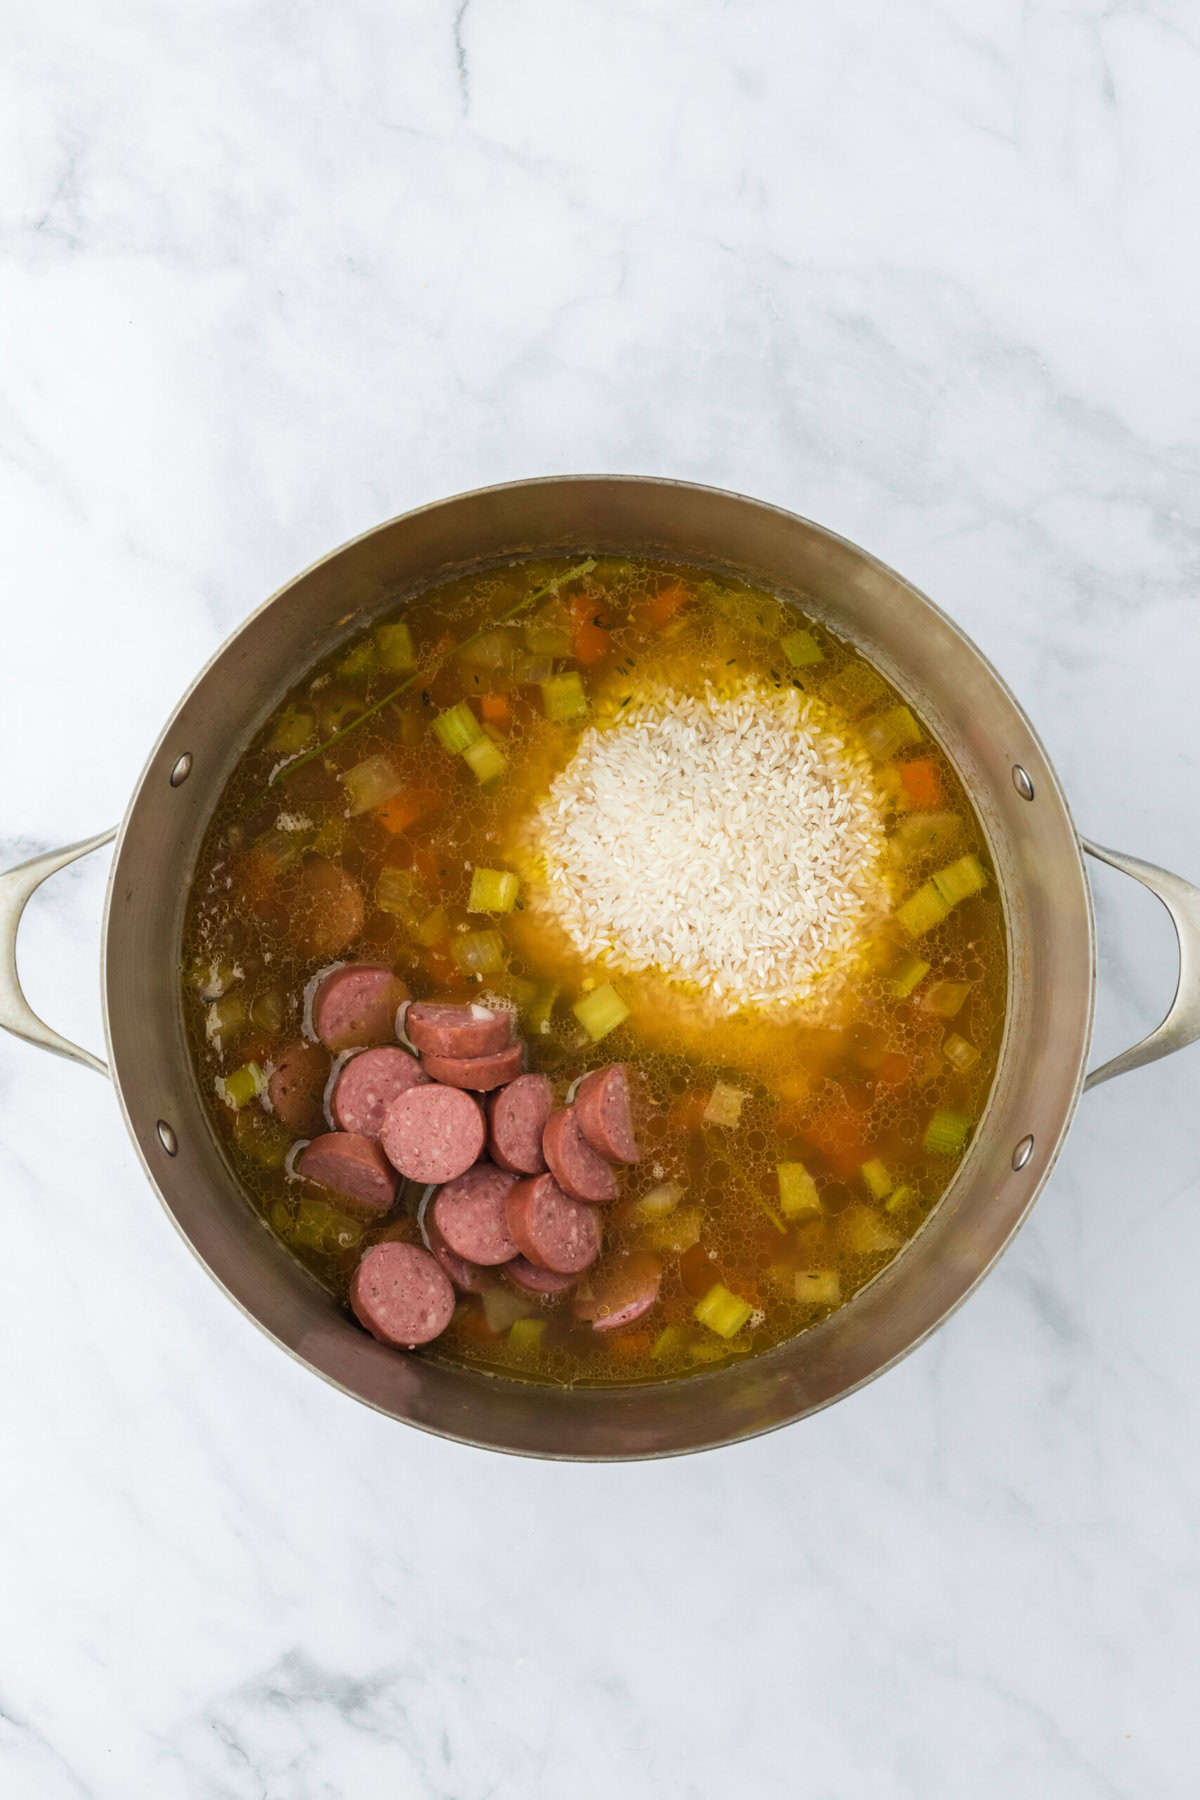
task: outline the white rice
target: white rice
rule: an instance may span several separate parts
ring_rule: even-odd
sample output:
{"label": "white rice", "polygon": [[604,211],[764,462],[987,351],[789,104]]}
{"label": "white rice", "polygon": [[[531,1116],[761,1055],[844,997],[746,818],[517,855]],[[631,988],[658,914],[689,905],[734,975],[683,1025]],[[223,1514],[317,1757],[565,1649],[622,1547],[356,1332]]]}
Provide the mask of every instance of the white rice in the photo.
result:
{"label": "white rice", "polygon": [[837,714],[795,689],[748,683],[729,695],[661,690],[639,697],[609,721],[588,728],[528,823],[526,847],[532,854],[529,906],[558,923],[581,955],[618,971],[659,973],[699,991],[728,1009],[801,1003],[858,955],[875,919],[888,905],[888,875],[881,803],[865,748],[850,742]]}

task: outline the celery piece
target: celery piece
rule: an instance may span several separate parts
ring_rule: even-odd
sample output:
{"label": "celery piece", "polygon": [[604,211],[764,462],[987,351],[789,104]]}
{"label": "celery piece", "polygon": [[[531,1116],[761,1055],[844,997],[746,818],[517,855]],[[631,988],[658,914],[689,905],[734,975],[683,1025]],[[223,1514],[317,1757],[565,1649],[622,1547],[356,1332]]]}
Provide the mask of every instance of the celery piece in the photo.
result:
{"label": "celery piece", "polygon": [[771,1223],[775,1230],[782,1234],[786,1233],[787,1227],[784,1221],[763,1194],[754,1189],[752,1196],[759,1208]]}
{"label": "celery piece", "polygon": [[250,1006],[250,1017],[253,1024],[260,1030],[276,1035],[282,1028],[285,1014],[284,996],[280,988],[270,988],[256,995]]}
{"label": "celery piece", "polygon": [[237,970],[232,961],[216,958],[194,964],[188,974],[188,985],[203,999],[209,1001],[220,998],[237,980]]}
{"label": "celery piece", "polygon": [[470,705],[464,700],[438,714],[433,721],[433,731],[438,741],[445,750],[452,754],[459,754],[482,736],[481,727]]}
{"label": "celery piece", "polygon": [[482,975],[496,973],[504,967],[504,943],[500,933],[492,929],[458,935],[454,938],[451,945],[451,954],[456,964],[464,973]]}
{"label": "celery piece", "polygon": [[352,818],[382,805],[400,791],[404,784],[403,779],[389,757],[383,754],[374,754],[343,772],[340,777],[346,796],[348,813]]}
{"label": "celery piece", "polygon": [[967,1040],[957,1033],[950,1033],[942,1046],[942,1053],[955,1069],[960,1073],[966,1073],[980,1060],[980,1051]]}
{"label": "celery piece", "polygon": [[416,942],[425,948],[431,948],[443,942],[449,931],[449,921],[445,909],[439,905],[434,907],[420,922],[412,932]]}
{"label": "celery piece", "polygon": [[294,1135],[277,1119],[266,1114],[259,1107],[246,1107],[237,1111],[234,1118],[233,1136],[239,1150],[264,1168],[275,1169],[282,1167],[294,1141]]}
{"label": "celery piece", "polygon": [[844,1246],[851,1254],[869,1256],[897,1249],[901,1240],[893,1230],[872,1207],[864,1205],[852,1205],[837,1218],[838,1232]]}
{"label": "celery piece", "polygon": [[493,671],[501,669],[510,658],[512,647],[512,640],[508,634],[499,630],[489,630],[468,641],[455,652],[457,660],[473,667]]}
{"label": "celery piece", "polygon": [[536,655],[531,652],[519,656],[515,659],[512,674],[512,678],[514,686],[539,686],[553,675],[553,659],[545,655]]}
{"label": "celery piece", "polygon": [[795,1272],[795,1299],[801,1304],[829,1308],[835,1307],[841,1303],[841,1284],[837,1270],[803,1270]]}
{"label": "celery piece", "polygon": [[[326,689],[319,694],[315,702],[318,722],[323,733],[340,736],[352,723],[356,723],[363,713],[364,709],[361,697],[334,689]],[[306,761],[316,754],[316,750],[310,750],[305,757]]]}
{"label": "celery piece", "polygon": [[978,858],[969,852],[932,876],[933,885],[948,906],[952,906],[978,892],[987,884],[988,876]]}
{"label": "celery piece", "polygon": [[396,716],[400,741],[406,747],[413,748],[419,744],[423,735],[424,726],[422,714],[414,708],[396,708]]}
{"label": "celery piece", "polygon": [[404,673],[416,668],[416,657],[410,628],[405,621],[377,625],[375,632],[375,642],[380,666],[391,673]]}
{"label": "celery piece", "polygon": [[861,1172],[864,1181],[875,1200],[883,1200],[892,1192],[894,1185],[891,1175],[881,1160],[872,1159],[862,1165]]}
{"label": "celery piece", "polygon": [[853,662],[846,664],[823,685],[823,697],[830,703],[837,706],[851,718],[857,717],[886,695],[887,690],[885,680],[865,662]]}
{"label": "celery piece", "polygon": [[932,882],[926,882],[911,895],[896,911],[895,918],[912,937],[920,936],[945,920],[950,911],[950,906]]}
{"label": "celery piece", "polygon": [[251,1103],[264,1090],[265,1080],[261,1066],[256,1061],[248,1061],[223,1078],[218,1078],[216,1085],[219,1097],[235,1111]]}
{"label": "celery piece", "polygon": [[652,1188],[638,1199],[635,1206],[641,1214],[651,1218],[660,1218],[674,1211],[683,1195],[683,1187],[677,1182],[663,1182]]}
{"label": "celery piece", "polygon": [[316,853],[335,860],[339,858],[344,846],[346,831],[346,819],[341,816],[334,816],[327,820],[320,828],[310,847]]}
{"label": "celery piece", "polygon": [[693,1317],[721,1337],[728,1339],[734,1337],[750,1318],[753,1309],[749,1303],[718,1282],[713,1285],[693,1309]]}
{"label": "celery piece", "polygon": [[337,666],[337,673],[343,678],[349,680],[364,679],[372,673],[377,666],[377,653],[375,643],[369,639],[365,639],[353,647]]}
{"label": "celery piece", "polygon": [[965,1146],[972,1122],[966,1117],[947,1108],[938,1108],[931,1118],[923,1140],[923,1148],[930,1153],[949,1156],[960,1154]]}
{"label": "celery piece", "polygon": [[889,839],[889,851],[893,861],[903,864],[915,862],[924,857],[941,855],[950,850],[961,837],[965,825],[960,815],[950,812],[914,812],[899,821]]}
{"label": "celery piece", "polygon": [[594,1043],[598,1042],[623,1023],[629,1015],[629,1008],[612,985],[606,983],[585,996],[571,1007],[573,1012]]}
{"label": "celery piece", "polygon": [[552,659],[570,657],[572,649],[572,640],[569,632],[561,627],[533,620],[525,627],[524,640],[527,650],[535,656]]}
{"label": "celery piece", "polygon": [[464,748],[461,755],[481,785],[486,785],[503,775],[507,767],[507,760],[496,744],[490,737],[482,734]]}
{"label": "celery piece", "polygon": [[747,1096],[743,1091],[729,1084],[717,1080],[702,1115],[705,1123],[730,1129],[738,1125],[743,1105]]}
{"label": "celery piece", "polygon": [[375,905],[382,911],[399,918],[409,918],[418,899],[420,885],[416,874],[410,869],[401,868],[393,864],[385,864],[380,872],[375,889]]}
{"label": "celery piece", "polygon": [[282,753],[293,754],[303,750],[313,737],[316,723],[314,713],[305,709],[288,707],[276,716],[268,743],[269,748]]}
{"label": "celery piece", "polygon": [[542,983],[537,986],[534,996],[522,1010],[522,1015],[527,1031],[532,1035],[544,1036],[550,1033],[553,1008],[560,990],[558,983]]}
{"label": "celery piece", "polygon": [[657,1249],[680,1254],[699,1243],[702,1233],[702,1216],[700,1207],[681,1207],[648,1224],[646,1230],[649,1241]]}
{"label": "celery piece", "polygon": [[507,913],[513,910],[519,889],[519,877],[511,871],[474,867],[467,904],[467,911],[478,913]]}
{"label": "celery piece", "polygon": [[540,684],[546,718],[556,722],[565,722],[588,711],[588,698],[579,672],[572,670],[551,677]]}
{"label": "celery piece", "polygon": [[791,1161],[778,1163],[776,1169],[781,1209],[786,1218],[794,1218],[809,1213],[822,1211],[817,1186],[802,1162]]}
{"label": "celery piece", "polygon": [[243,1029],[247,1020],[247,1011],[244,991],[239,987],[226,992],[211,1003],[206,1009],[205,1026],[207,1039],[219,1048],[235,1038]]}
{"label": "celery piece", "polygon": [[547,1321],[543,1318],[524,1317],[514,1320],[508,1331],[508,1339],[513,1348],[524,1352],[535,1351],[539,1349],[547,1327]]}
{"label": "celery piece", "polygon": [[362,1223],[337,1210],[326,1201],[306,1198],[300,1202],[290,1233],[292,1243],[323,1254],[335,1254],[357,1248],[363,1236],[364,1228]]}
{"label": "celery piece", "polygon": [[688,1341],[688,1329],[680,1324],[672,1324],[663,1328],[653,1342],[650,1352],[651,1357],[656,1360],[662,1360],[680,1353],[685,1347]]}
{"label": "celery piece", "polygon": [[931,964],[915,956],[908,956],[890,978],[888,985],[892,994],[898,998],[907,998],[930,971]]}
{"label": "celery piece", "polygon": [[266,1215],[268,1222],[277,1235],[284,1236],[288,1235],[292,1221],[290,1210],[285,1202],[277,1199],[271,1202]]}
{"label": "celery piece", "polygon": [[942,979],[930,984],[921,996],[920,1005],[922,1010],[944,1019],[950,1019],[958,1013],[970,992],[971,986],[970,982],[957,982]]}
{"label": "celery piece", "polygon": [[916,718],[907,706],[898,706],[884,711],[868,719],[861,728],[862,739],[871,753],[880,763],[890,762],[903,747],[920,742],[922,734]]}
{"label": "celery piece", "polygon": [[884,1211],[891,1215],[895,1215],[906,1210],[918,1197],[916,1190],[910,1184],[902,1184],[893,1190],[884,1203]]}
{"label": "celery piece", "polygon": [[495,1333],[507,1332],[517,1319],[533,1316],[536,1312],[536,1303],[504,1286],[497,1285],[486,1290],[482,1296],[484,1313],[489,1327]]}
{"label": "celery piece", "polygon": [[812,632],[806,629],[799,629],[782,638],[780,646],[791,665],[797,668],[813,665],[824,660],[824,653]]}

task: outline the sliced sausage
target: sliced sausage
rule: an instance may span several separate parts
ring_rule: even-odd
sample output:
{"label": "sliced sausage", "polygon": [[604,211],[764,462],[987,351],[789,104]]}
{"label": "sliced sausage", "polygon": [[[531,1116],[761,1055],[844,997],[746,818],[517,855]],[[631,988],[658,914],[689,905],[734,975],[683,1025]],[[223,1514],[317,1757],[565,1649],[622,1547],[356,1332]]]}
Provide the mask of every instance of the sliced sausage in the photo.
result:
{"label": "sliced sausage", "polygon": [[352,1311],[367,1331],[386,1344],[411,1348],[434,1340],[448,1326],[456,1306],[453,1285],[430,1253],[419,1246],[392,1241],[375,1244],[363,1256],[352,1279],[349,1294]]}
{"label": "sliced sausage", "polygon": [[623,1252],[588,1275],[578,1289],[573,1304],[576,1317],[591,1323],[595,1331],[615,1330],[632,1323],[648,1312],[658,1299],[662,1275],[662,1266],[659,1258],[646,1251]]}
{"label": "sliced sausage", "polygon": [[566,1195],[549,1173],[517,1181],[509,1192],[507,1204],[508,1229],[521,1254],[539,1267],[558,1274],[575,1275],[589,1267],[599,1255],[601,1240],[600,1218],[593,1208]]}
{"label": "sliced sausage", "polygon": [[268,1096],[272,1108],[281,1121],[298,1136],[314,1136],[324,1129],[323,1095],[330,1069],[330,1057],[322,1045],[298,1042],[285,1049],[276,1061],[268,1082]]}
{"label": "sliced sausage", "polygon": [[551,1115],[543,1132],[543,1149],[549,1169],[562,1189],[573,1198],[593,1204],[604,1203],[616,1198],[617,1186],[612,1166],[584,1138],[573,1107],[559,1110]]}
{"label": "sliced sausage", "polygon": [[471,1262],[488,1267],[508,1262],[517,1254],[517,1246],[509,1233],[505,1202],[517,1177],[486,1163],[481,1163],[442,1186],[434,1197],[429,1212],[433,1224],[453,1253]]}
{"label": "sliced sausage", "polygon": [[521,1072],[523,1053],[522,1044],[516,1043],[496,1052],[468,1058],[447,1057],[425,1053],[422,1064],[433,1079],[451,1087],[478,1092],[489,1091],[513,1081]]}
{"label": "sliced sausage", "polygon": [[320,982],[313,996],[311,1014],[314,1034],[332,1051],[394,1043],[395,1039],[395,1017],[398,1007],[407,997],[407,989],[390,968],[381,965],[349,964],[333,971]]}
{"label": "sliced sausage", "polygon": [[461,1058],[489,1055],[504,1049],[511,1041],[511,1015],[474,1004],[462,1005],[415,1002],[408,1007],[405,1023],[406,1035],[417,1050],[437,1056]]}
{"label": "sliced sausage", "polygon": [[357,1201],[362,1207],[381,1214],[389,1211],[395,1200],[397,1185],[395,1173],[374,1139],[348,1132],[330,1132],[314,1138],[302,1151],[296,1161],[297,1174]]}
{"label": "sliced sausage", "polygon": [[555,1295],[565,1291],[574,1285],[576,1279],[574,1275],[556,1273],[536,1265],[523,1256],[518,1256],[503,1267],[502,1274],[520,1290],[535,1295]]}
{"label": "sliced sausage", "polygon": [[410,1088],[428,1083],[429,1078],[415,1058],[397,1046],[388,1045],[361,1051],[345,1063],[335,1078],[330,1099],[330,1108],[334,1123],[339,1129],[378,1139],[387,1107]]}
{"label": "sliced sausage", "polygon": [[546,1075],[532,1073],[519,1076],[492,1094],[488,1102],[489,1145],[492,1158],[501,1168],[520,1174],[542,1173],[546,1166],[542,1145],[542,1134],[553,1107],[552,1085]]}
{"label": "sliced sausage", "polygon": [[589,1073],[580,1081],[575,1093],[574,1106],[580,1130],[588,1143],[611,1163],[634,1164],[640,1157],[633,1130],[627,1065],[617,1063]]}
{"label": "sliced sausage", "polygon": [[464,1091],[430,1082],[409,1088],[388,1106],[380,1133],[380,1143],[390,1162],[409,1179],[424,1183],[449,1181],[466,1171],[482,1154],[486,1132],[483,1112],[473,1097]]}
{"label": "sliced sausage", "polygon": [[298,946],[312,956],[329,958],[338,955],[359,936],[363,928],[365,911],[362,889],[345,871],[323,856],[309,856],[300,872],[293,904],[289,909],[289,935]]}
{"label": "sliced sausage", "polygon": [[427,1215],[423,1227],[423,1231],[427,1246],[456,1289],[466,1293],[481,1294],[494,1284],[495,1278],[491,1270],[470,1262],[453,1252]]}

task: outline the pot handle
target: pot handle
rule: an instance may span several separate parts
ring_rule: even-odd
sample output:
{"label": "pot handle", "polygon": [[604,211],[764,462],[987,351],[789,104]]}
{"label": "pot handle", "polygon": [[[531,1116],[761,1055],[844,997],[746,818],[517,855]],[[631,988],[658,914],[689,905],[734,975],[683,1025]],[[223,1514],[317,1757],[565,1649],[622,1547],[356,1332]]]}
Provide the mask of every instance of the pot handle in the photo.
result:
{"label": "pot handle", "polygon": [[86,840],[40,855],[0,875],[0,1026],[34,1045],[76,1061],[106,1076],[109,1071],[103,1059],[59,1034],[44,1022],[29,1005],[19,979],[16,950],[20,922],[27,902],[44,880],[72,862],[111,841],[117,835],[115,827]]}
{"label": "pot handle", "polygon": [[1172,920],[1179,946],[1179,974],[1175,995],[1163,1021],[1143,1039],[1088,1074],[1084,1084],[1085,1091],[1107,1080],[1183,1048],[1200,1037],[1200,887],[1160,867],[1081,838],[1082,848],[1091,856],[1136,879],[1160,900]]}

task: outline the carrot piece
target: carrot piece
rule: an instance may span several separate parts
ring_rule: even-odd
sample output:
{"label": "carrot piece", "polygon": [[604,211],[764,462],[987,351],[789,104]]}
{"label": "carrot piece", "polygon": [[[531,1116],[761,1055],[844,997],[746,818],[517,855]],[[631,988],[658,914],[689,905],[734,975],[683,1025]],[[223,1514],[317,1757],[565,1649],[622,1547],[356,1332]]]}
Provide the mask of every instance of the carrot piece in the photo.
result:
{"label": "carrot piece", "polygon": [[610,633],[603,623],[596,623],[604,618],[595,601],[585,594],[575,594],[570,601],[574,658],[586,666],[596,663],[606,654],[610,646]]}
{"label": "carrot piece", "polygon": [[644,624],[655,629],[661,629],[666,626],[689,597],[689,590],[684,583],[677,581],[644,600],[640,609],[640,618]]}
{"label": "carrot piece", "polygon": [[374,810],[374,816],[392,833],[397,835],[406,831],[419,821],[426,819],[440,808],[441,798],[433,789],[413,788],[403,790]]}
{"label": "carrot piece", "polygon": [[843,1096],[839,1095],[806,1123],[802,1134],[825,1158],[835,1175],[844,1180],[856,1174],[871,1153],[866,1138],[862,1113]]}
{"label": "carrot piece", "polygon": [[508,696],[503,693],[484,693],[479,698],[480,710],[483,720],[504,729],[508,728],[512,722],[512,708]]}
{"label": "carrot piece", "polygon": [[909,1058],[901,1052],[890,1051],[883,1054],[878,1065],[874,1071],[875,1079],[882,1084],[890,1086],[900,1086],[909,1079],[912,1065]]}
{"label": "carrot piece", "polygon": [[625,1361],[636,1361],[648,1353],[652,1342],[651,1333],[644,1331],[614,1334],[610,1346],[613,1356]]}
{"label": "carrot piece", "polygon": [[905,761],[897,766],[900,780],[912,805],[921,810],[933,810],[939,805],[943,797],[943,788],[937,765],[929,758],[918,758]]}

